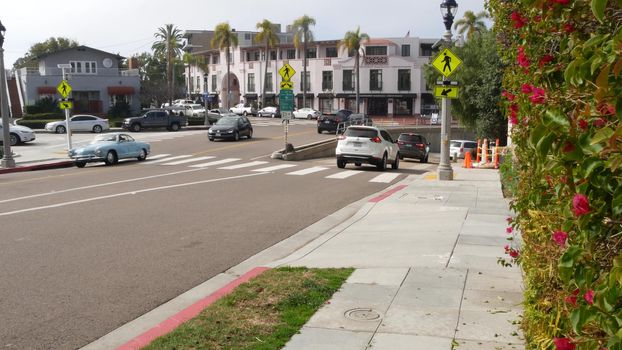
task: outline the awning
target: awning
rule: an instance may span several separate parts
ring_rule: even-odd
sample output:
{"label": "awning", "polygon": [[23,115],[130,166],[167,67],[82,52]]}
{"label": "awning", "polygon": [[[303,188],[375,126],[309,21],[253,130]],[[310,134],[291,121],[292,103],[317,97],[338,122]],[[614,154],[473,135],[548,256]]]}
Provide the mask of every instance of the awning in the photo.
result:
{"label": "awning", "polygon": [[247,93],[246,95],[245,93],[243,97],[249,99],[247,98],[256,99],[258,97],[257,93]]}
{"label": "awning", "polygon": [[334,98],[335,96],[335,94],[331,93],[318,93],[318,98]]}
{"label": "awning", "polygon": [[[380,93],[376,94],[371,94],[368,93],[364,94],[359,94],[360,99],[361,98],[417,98],[417,93],[399,94],[394,94],[396,93],[388,94],[389,93],[385,94]],[[355,98],[357,94],[351,93],[338,93],[335,97],[342,98]]]}
{"label": "awning", "polygon": [[276,95],[273,93],[266,93],[264,94],[265,98],[274,98]]}
{"label": "awning", "polygon": [[41,87],[37,87],[37,93],[40,95],[55,94],[56,92],[56,88],[51,86],[39,86]]}
{"label": "awning", "polygon": [[108,90],[108,95],[132,95],[136,92],[135,91],[134,87],[124,86],[110,86],[106,89]]}
{"label": "awning", "polygon": [[[306,97],[308,98],[312,98],[314,97],[314,93],[306,93]],[[303,96],[303,94],[302,93],[298,93],[297,95],[296,93],[296,97],[300,97],[299,98]]]}

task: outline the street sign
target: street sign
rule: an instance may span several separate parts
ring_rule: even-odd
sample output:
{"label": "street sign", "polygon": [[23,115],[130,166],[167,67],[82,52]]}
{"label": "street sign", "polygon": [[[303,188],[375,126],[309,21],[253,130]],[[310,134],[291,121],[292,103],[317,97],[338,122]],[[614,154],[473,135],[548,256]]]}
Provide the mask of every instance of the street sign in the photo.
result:
{"label": "street sign", "polygon": [[282,78],[283,81],[290,81],[292,76],[297,72],[287,63],[286,63],[279,69],[279,73]]}
{"label": "street sign", "polygon": [[59,93],[63,98],[67,98],[69,94],[72,90],[71,86],[69,84],[66,80],[62,80],[58,86],[57,85],[57,90]]}
{"label": "street sign", "polygon": [[291,112],[293,111],[294,99],[294,95],[292,90],[280,90],[279,97],[279,108],[280,106],[281,113],[283,116],[283,112]]}
{"label": "street sign", "polygon": [[71,101],[60,101],[59,104],[59,108],[64,110],[65,109],[72,109],[73,107],[73,102]]}
{"label": "street sign", "polygon": [[290,81],[281,81],[280,85],[280,89],[283,90],[292,90],[293,88],[293,83]]}
{"label": "street sign", "polygon": [[289,120],[293,118],[293,112],[289,111],[283,111],[282,110],[281,115],[282,120]]}
{"label": "street sign", "polygon": [[445,98],[457,99],[458,97],[459,92],[459,88],[454,86],[435,86],[434,93],[436,97]]}
{"label": "street sign", "polygon": [[433,60],[432,64],[443,76],[448,77],[453,74],[456,69],[463,63],[452,51],[446,48]]}

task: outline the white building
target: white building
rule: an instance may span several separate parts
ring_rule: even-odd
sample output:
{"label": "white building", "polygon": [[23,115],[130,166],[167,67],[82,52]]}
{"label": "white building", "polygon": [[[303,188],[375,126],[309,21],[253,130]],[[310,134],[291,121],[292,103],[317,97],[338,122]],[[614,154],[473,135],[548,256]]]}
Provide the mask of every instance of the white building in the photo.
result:
{"label": "white building", "polygon": [[[435,39],[422,39],[414,37],[373,39],[364,44],[365,56],[360,59],[360,111],[375,116],[391,116],[428,115],[438,110],[431,91],[427,89],[423,74],[423,65],[429,61]],[[280,79],[278,69],[288,62],[296,71],[292,79],[297,108],[302,106],[303,48],[296,49],[293,43],[293,33],[280,31],[280,25],[276,25],[279,30],[280,44],[275,48],[270,49],[267,74],[265,74],[264,44],[254,42],[256,32],[237,32],[239,44],[232,52],[230,71],[231,77],[231,106],[240,102],[249,104],[262,102],[262,94],[266,95],[266,105],[277,105]],[[307,66],[308,83],[306,104],[326,114],[341,109],[355,110],[355,58],[349,56],[347,50],[339,46],[340,40],[314,41],[308,45]],[[186,31],[185,36],[192,54],[205,56],[209,63],[209,70],[206,74],[197,67],[187,67],[187,85],[190,96],[203,95],[212,106],[219,105],[227,108],[227,68],[224,50],[212,49],[210,43],[214,31]],[[264,78],[267,82],[266,92],[262,91]]]}

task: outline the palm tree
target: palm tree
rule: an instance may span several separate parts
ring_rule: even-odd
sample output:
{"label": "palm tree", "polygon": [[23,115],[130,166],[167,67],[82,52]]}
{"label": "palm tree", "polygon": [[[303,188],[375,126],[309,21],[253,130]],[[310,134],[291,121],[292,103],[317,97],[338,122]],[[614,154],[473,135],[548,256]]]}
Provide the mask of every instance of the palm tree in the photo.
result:
{"label": "palm tree", "polygon": [[167,63],[167,81],[169,106],[172,102],[173,84],[174,80],[173,73],[173,65],[176,58],[182,55],[182,32],[172,24],[167,24],[163,27],[160,27],[154,35],[157,40],[152,45],[152,50],[154,50],[155,54],[166,57]]}
{"label": "palm tree", "polygon": [[489,18],[489,13],[482,11],[476,14],[469,10],[465,12],[463,18],[459,20],[454,23],[454,29],[458,29],[458,34],[463,34],[466,30],[467,34],[467,38],[470,39],[476,33],[480,34],[487,29],[485,24],[484,19]]}
{"label": "palm tree", "polygon": [[303,74],[302,78],[303,92],[303,108],[306,107],[306,96],[307,84],[306,80],[307,66],[307,49],[308,43],[313,41],[313,34],[309,27],[316,24],[315,19],[306,15],[294,20],[293,26],[294,36],[294,43],[296,48],[299,49],[302,40],[303,46]]}
{"label": "palm tree", "polygon": [[361,50],[362,52],[361,44],[365,41],[369,40],[371,38],[365,33],[360,33],[360,27],[357,27],[357,31],[349,31],[345,33],[344,39],[340,42],[340,46],[344,47],[350,52],[354,52],[355,56],[356,85],[356,113],[359,113],[359,97],[360,85],[359,81],[360,76],[359,72],[360,60]]}
{"label": "palm tree", "polygon": [[211,41],[211,46],[219,48],[221,50],[226,48],[227,76],[227,104],[226,108],[229,109],[230,107],[231,92],[230,75],[230,49],[238,46],[238,38],[234,28],[233,30],[227,22],[224,22],[217,25],[214,31],[214,35]]}
{"label": "palm tree", "polygon": [[[262,107],[265,107],[265,97],[267,81],[266,76],[267,76],[269,55],[269,48],[274,47],[280,42],[278,35],[276,33],[274,25],[269,20],[265,19],[261,22],[257,23],[256,27],[259,31],[255,38],[257,42],[265,42],[265,63],[264,78],[262,90]],[[276,56],[275,58],[275,65],[276,63]]]}
{"label": "palm tree", "polygon": [[[205,55],[196,54],[196,55],[189,52],[184,52],[182,59],[183,64],[188,67],[188,77],[187,75],[188,83],[187,82],[189,88],[190,84],[190,66],[194,66],[198,68],[206,74],[208,74],[209,70],[209,66],[206,59]],[[188,95],[190,95],[190,90],[188,90]]]}

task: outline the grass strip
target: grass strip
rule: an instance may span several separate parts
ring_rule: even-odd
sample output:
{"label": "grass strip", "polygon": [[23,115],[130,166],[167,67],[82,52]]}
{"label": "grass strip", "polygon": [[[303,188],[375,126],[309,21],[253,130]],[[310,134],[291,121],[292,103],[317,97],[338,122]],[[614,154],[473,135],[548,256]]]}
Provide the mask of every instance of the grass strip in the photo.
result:
{"label": "grass strip", "polygon": [[230,294],[215,302],[193,319],[183,324],[174,331],[153,341],[146,349],[239,349],[258,350],[281,349],[286,343],[307,321],[340,287],[350,275],[354,269],[316,269],[284,267],[267,271],[250,281],[239,286]]}

